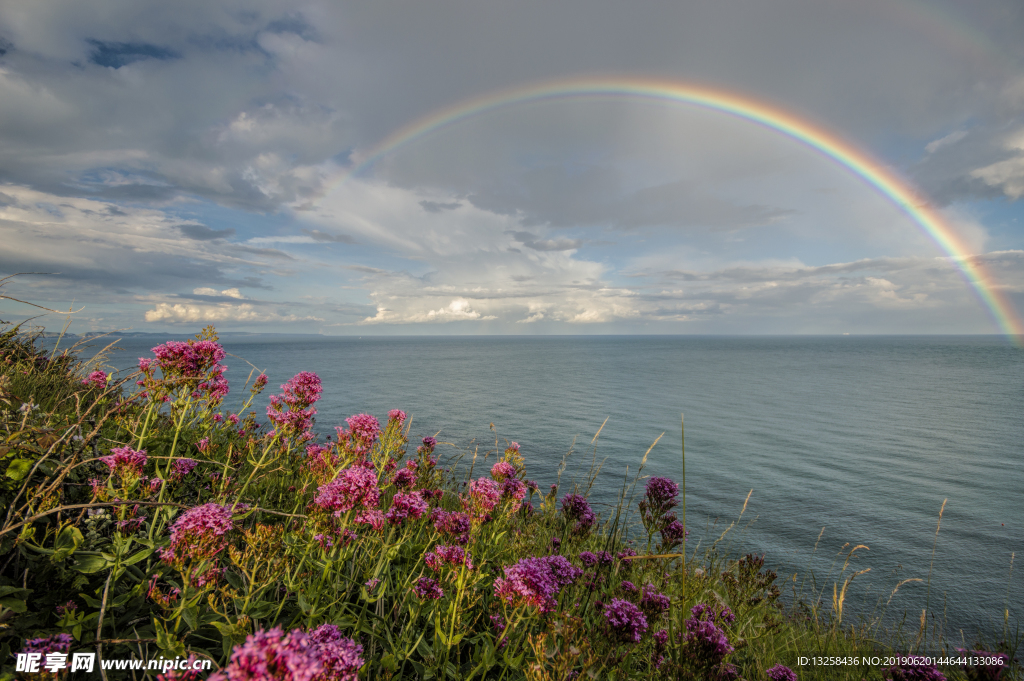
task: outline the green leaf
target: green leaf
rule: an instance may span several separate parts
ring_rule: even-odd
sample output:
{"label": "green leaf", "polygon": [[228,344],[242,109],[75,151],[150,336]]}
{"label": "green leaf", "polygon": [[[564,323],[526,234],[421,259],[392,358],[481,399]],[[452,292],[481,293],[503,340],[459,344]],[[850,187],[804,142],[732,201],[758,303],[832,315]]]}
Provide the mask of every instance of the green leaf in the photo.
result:
{"label": "green leaf", "polygon": [[91,574],[110,567],[113,563],[104,558],[102,555],[83,555],[79,554],[76,558],[75,569],[85,574]]}
{"label": "green leaf", "polygon": [[33,463],[32,459],[16,459],[11,461],[6,472],[6,476],[12,480],[19,481],[23,479],[31,470]]}
{"label": "green leaf", "polygon": [[198,628],[198,608],[194,606],[183,609],[182,616],[186,623],[193,632]]}
{"label": "green leaf", "polygon": [[130,566],[135,564],[147,558],[154,553],[155,549],[153,548],[148,548],[136,553],[124,561],[123,565]]}
{"label": "green leaf", "polygon": [[24,588],[13,586],[0,586],[0,597],[17,596],[23,598],[25,598],[32,593],[31,589]]}
{"label": "green leaf", "polygon": [[27,605],[25,600],[22,600],[11,597],[4,598],[0,598],[0,605],[16,613],[23,613],[27,611]]}

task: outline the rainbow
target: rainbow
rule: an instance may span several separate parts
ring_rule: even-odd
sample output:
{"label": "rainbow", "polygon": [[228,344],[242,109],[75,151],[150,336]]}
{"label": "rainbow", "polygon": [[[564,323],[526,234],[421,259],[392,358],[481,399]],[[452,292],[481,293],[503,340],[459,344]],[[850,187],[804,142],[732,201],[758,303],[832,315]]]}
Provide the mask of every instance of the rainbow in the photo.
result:
{"label": "rainbow", "polygon": [[362,155],[362,159],[326,185],[321,198],[398,148],[416,139],[454,125],[469,118],[507,107],[531,102],[587,97],[628,97],[689,105],[730,115],[786,135],[844,166],[893,203],[930,237],[950,258],[991,315],[999,329],[1015,344],[1024,348],[1024,325],[999,284],[971,252],[958,234],[927,201],[922,199],[908,182],[879,161],[828,130],[767,103],[734,93],[674,81],[634,77],[578,78],[533,84],[498,91],[467,99],[419,118],[391,134]]}

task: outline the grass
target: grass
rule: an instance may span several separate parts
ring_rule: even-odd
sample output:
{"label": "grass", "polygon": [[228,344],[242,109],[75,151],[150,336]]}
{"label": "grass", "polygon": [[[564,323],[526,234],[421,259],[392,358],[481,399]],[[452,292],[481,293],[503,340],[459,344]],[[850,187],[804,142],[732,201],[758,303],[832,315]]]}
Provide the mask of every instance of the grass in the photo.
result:
{"label": "grass", "polygon": [[[276,424],[248,410],[262,387],[255,371],[240,392],[244,397],[233,411],[218,390],[217,336],[212,327],[144,370],[117,380],[82,382],[102,366],[103,353],[86,364],[74,349],[44,351],[16,326],[0,335],[0,679],[19,675],[11,669],[15,653],[31,646],[97,653],[102,660],[194,657],[209,660],[214,670],[228,665],[249,636],[275,628],[311,633],[327,623],[347,642],[361,646],[358,677],[362,679],[766,679],[777,664],[791,668],[800,679],[920,678],[887,662],[886,657],[917,652],[956,654],[958,646],[1004,653],[1014,661],[1020,636],[1004,610],[1003,628],[984,641],[947,641],[939,625],[928,625],[930,611],[891,623],[903,580],[866,617],[849,616],[854,581],[867,570],[854,570],[851,562],[866,546],[844,547],[821,585],[809,574],[780,581],[759,556],[731,557],[728,542],[744,512],[711,544],[682,550],[667,527],[675,519],[675,497],[654,499],[643,474],[647,456],[624,475],[617,505],[587,524],[588,504],[567,505],[566,495],[590,491],[600,467],[596,456],[582,482],[560,490],[527,490],[529,453],[496,441],[493,451],[460,452],[441,462],[436,444],[410,445],[412,421],[394,412],[376,434],[367,416],[328,441],[307,440],[320,379],[297,378],[277,402]],[[998,678],[961,665],[938,665],[946,679]],[[824,667],[798,664],[798,657],[857,658],[858,664]],[[155,679],[156,671],[94,670],[93,677]],[[438,546],[462,548],[473,565],[463,559],[440,560]],[[318,679],[355,678],[353,668],[325,670]],[[441,516],[464,514],[468,527],[453,530]],[[508,465],[509,477],[485,469],[485,460]],[[293,678],[283,668],[246,678]],[[353,471],[368,471],[375,482],[361,488]],[[1019,665],[1002,670],[1002,679],[1022,679]],[[250,638],[249,649],[279,650]],[[310,659],[327,659],[309,643]]]}

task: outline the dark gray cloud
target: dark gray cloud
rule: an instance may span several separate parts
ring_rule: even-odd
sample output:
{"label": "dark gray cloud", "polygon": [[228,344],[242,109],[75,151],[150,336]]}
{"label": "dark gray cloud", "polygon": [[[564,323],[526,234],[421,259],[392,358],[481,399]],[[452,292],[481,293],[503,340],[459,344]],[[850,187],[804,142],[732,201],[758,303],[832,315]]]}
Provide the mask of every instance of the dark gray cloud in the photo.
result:
{"label": "dark gray cloud", "polygon": [[303,233],[309,236],[318,242],[355,244],[357,243],[355,239],[349,235],[345,234],[333,234],[314,229],[302,229]]}
{"label": "dark gray cloud", "polygon": [[530,232],[522,231],[510,232],[514,237],[518,241],[528,248],[539,251],[562,251],[578,249],[582,246],[584,240],[578,239],[539,239],[538,236]]}
{"label": "dark gray cloud", "polygon": [[190,239],[202,241],[207,241],[219,239],[225,239],[235,234],[235,229],[231,228],[220,230],[214,230],[204,225],[194,224],[180,224],[175,226],[184,236]]}
{"label": "dark gray cloud", "polygon": [[462,206],[462,202],[449,202],[447,203],[424,200],[419,202],[419,205],[428,212],[435,213],[439,213],[443,211],[455,210]]}
{"label": "dark gray cloud", "polygon": [[147,43],[109,42],[93,39],[86,40],[91,46],[89,61],[99,66],[117,68],[139,61],[147,59],[168,60],[180,58],[181,54],[169,48]]}

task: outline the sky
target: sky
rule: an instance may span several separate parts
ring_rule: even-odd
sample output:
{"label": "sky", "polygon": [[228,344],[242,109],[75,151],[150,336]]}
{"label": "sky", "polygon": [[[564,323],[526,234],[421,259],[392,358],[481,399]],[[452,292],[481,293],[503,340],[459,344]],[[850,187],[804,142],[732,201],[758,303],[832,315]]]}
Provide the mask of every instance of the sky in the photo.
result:
{"label": "sky", "polygon": [[[72,310],[70,331],[194,332],[209,323],[221,330],[357,335],[430,334],[995,334],[1017,325],[1024,310],[1024,6],[1019,0],[936,1],[912,0],[640,0],[630,3],[572,0],[562,2],[179,0],[168,3],[102,0],[0,0],[0,276],[26,272],[3,282],[1,294],[56,310]],[[837,139],[895,177],[961,246],[945,249],[909,214],[847,164],[762,121],[672,99],[617,93],[518,99],[510,93],[590,79],[622,84],[656,81],[681,90],[703,88],[770,108]],[[4,298],[0,319],[17,322],[42,310]],[[57,331],[66,317],[51,313],[32,322]],[[980,291],[963,272],[971,267],[988,272]],[[499,104],[476,112],[466,103],[489,97]]]}

